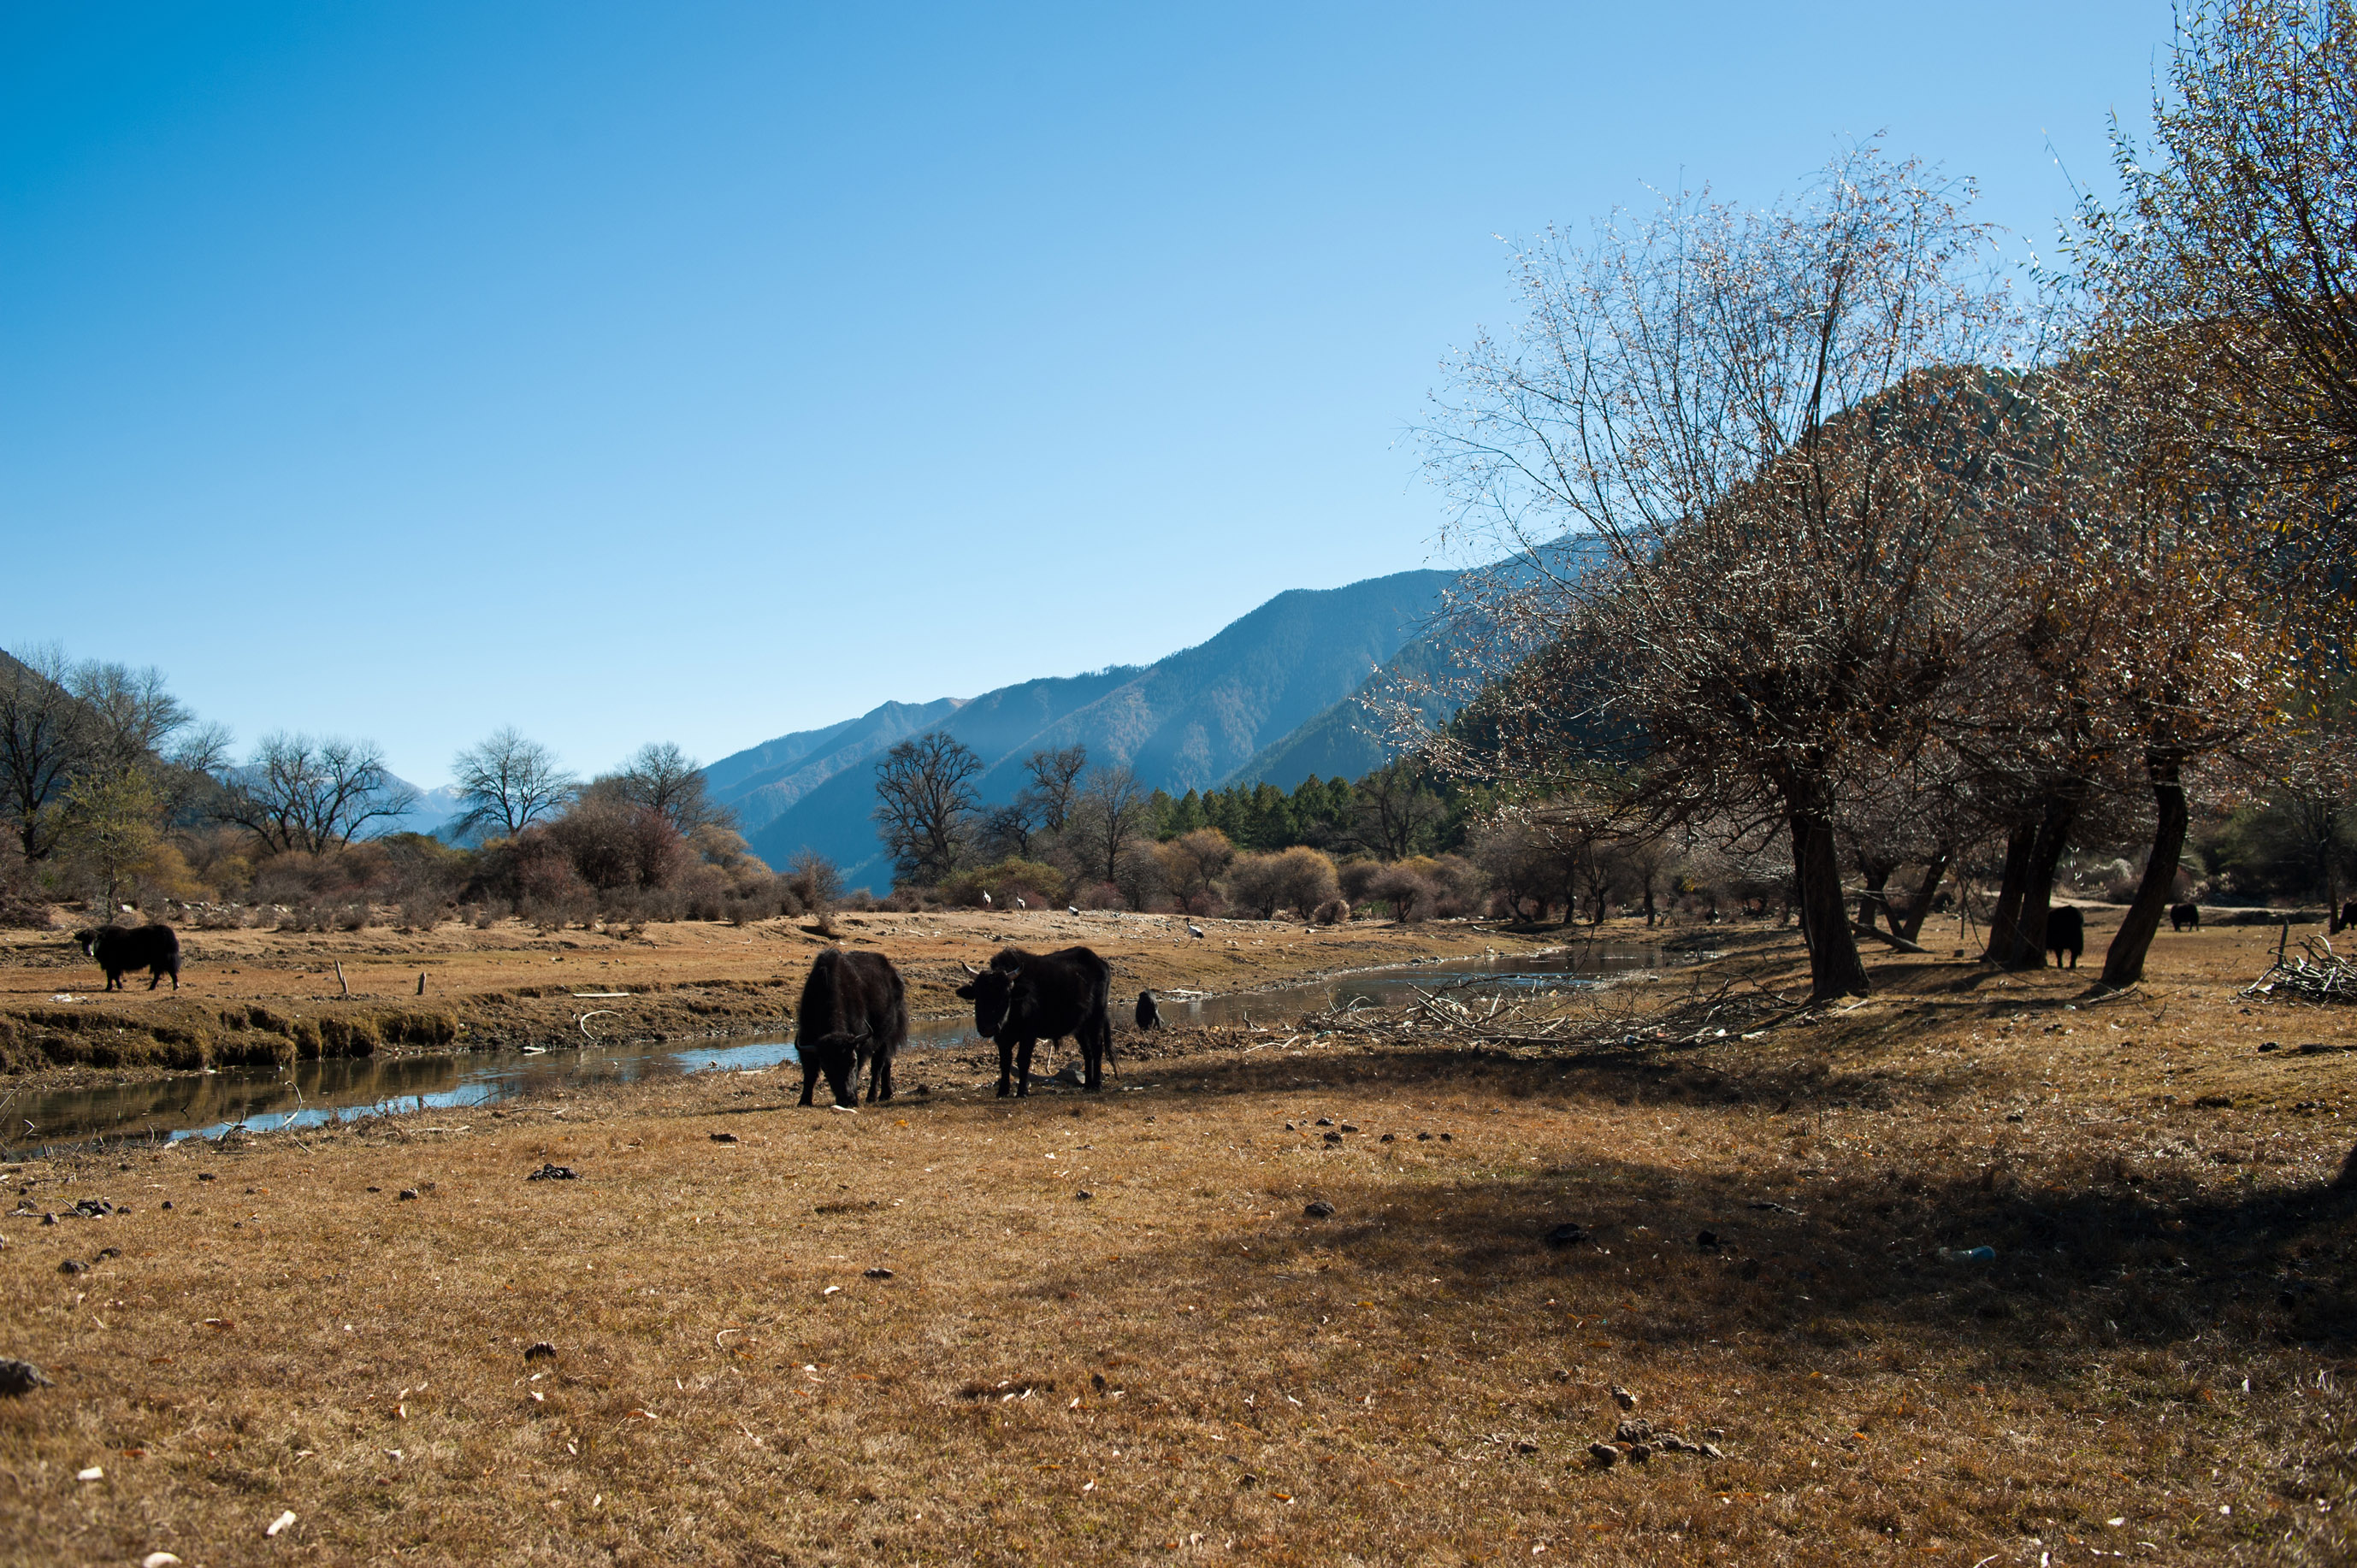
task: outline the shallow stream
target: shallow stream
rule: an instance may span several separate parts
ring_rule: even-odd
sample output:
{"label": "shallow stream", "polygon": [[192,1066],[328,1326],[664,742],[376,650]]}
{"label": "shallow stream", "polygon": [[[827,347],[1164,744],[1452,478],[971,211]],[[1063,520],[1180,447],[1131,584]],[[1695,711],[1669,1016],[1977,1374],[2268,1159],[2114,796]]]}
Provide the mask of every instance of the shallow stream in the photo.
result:
{"label": "shallow stream", "polygon": [[[730,1044],[587,1046],[577,1049],[468,1053],[307,1061],[281,1068],[233,1069],[101,1086],[0,1094],[0,1151],[17,1158],[50,1148],[114,1139],[158,1141],[321,1123],[380,1113],[485,1105],[569,1087],[703,1070],[766,1069],[793,1058],[791,1040],[779,1037]],[[1329,1007],[1396,1003],[1441,982],[1474,991],[1553,989],[1591,984],[1602,976],[1658,967],[1663,955],[1651,948],[1579,944],[1548,952],[1423,962],[1235,993],[1199,996],[1164,993],[1158,1003],[1167,1025],[1279,1024]],[[912,1024],[909,1052],[961,1047],[979,1043],[969,1015]],[[1135,996],[1115,997],[1116,1026],[1125,1026]],[[921,1070],[920,1056],[901,1062],[911,1082]]]}

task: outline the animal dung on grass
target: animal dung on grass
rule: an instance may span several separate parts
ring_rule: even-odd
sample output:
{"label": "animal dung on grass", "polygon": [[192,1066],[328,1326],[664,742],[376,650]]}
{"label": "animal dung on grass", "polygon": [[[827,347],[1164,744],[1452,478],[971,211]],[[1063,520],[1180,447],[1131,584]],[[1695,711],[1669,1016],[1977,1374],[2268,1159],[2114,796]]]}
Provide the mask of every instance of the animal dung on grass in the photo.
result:
{"label": "animal dung on grass", "polygon": [[396,1195],[397,1201],[414,1201],[419,1199],[420,1194],[417,1188],[403,1188]]}
{"label": "animal dung on grass", "polygon": [[888,1280],[894,1277],[894,1271],[888,1268],[878,1266],[869,1268],[864,1272],[864,1277],[872,1280]]}
{"label": "animal dung on grass", "polygon": [[1627,1411],[1635,1409],[1638,1402],[1637,1397],[1631,1391],[1617,1384],[1609,1385],[1609,1392],[1620,1409]]}
{"label": "animal dung on grass", "polygon": [[557,1352],[554,1345],[546,1341],[538,1341],[527,1348],[522,1356],[527,1363],[555,1359]]}
{"label": "animal dung on grass", "polygon": [[1303,1212],[1306,1217],[1315,1219],[1324,1219],[1332,1217],[1336,1211],[1333,1204],[1322,1199],[1312,1201],[1305,1207]]}
{"label": "animal dung on grass", "polygon": [[740,1140],[734,1132],[716,1132],[710,1134],[710,1141],[716,1144],[737,1144]]}
{"label": "animal dung on grass", "polygon": [[578,1180],[576,1173],[570,1167],[545,1162],[541,1168],[526,1177],[527,1181],[559,1180]]}
{"label": "animal dung on grass", "polygon": [[1599,1468],[1609,1469],[1617,1464],[1620,1457],[1620,1451],[1609,1444],[1596,1442],[1588,1445],[1588,1454]]}
{"label": "animal dung on grass", "polygon": [[1581,1225],[1571,1221],[1557,1225],[1546,1233],[1543,1240],[1549,1248],[1561,1249],[1577,1245],[1591,1240],[1589,1234]]}
{"label": "animal dung on grass", "polygon": [[0,1397],[19,1398],[38,1388],[54,1386],[36,1365],[27,1361],[12,1359],[0,1359]]}

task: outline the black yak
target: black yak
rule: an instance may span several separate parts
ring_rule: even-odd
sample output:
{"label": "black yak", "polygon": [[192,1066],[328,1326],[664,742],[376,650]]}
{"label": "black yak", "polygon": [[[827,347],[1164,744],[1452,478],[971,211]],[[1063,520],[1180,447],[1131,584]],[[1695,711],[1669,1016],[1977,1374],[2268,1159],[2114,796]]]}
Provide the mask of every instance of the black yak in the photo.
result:
{"label": "black yak", "polygon": [[955,993],[974,1003],[976,1030],[998,1044],[1001,1068],[996,1094],[1006,1098],[1013,1081],[1017,1097],[1028,1096],[1032,1055],[1037,1041],[1073,1036],[1082,1048],[1085,1069],[1084,1087],[1092,1092],[1102,1090],[1103,1067],[1113,1042],[1109,1014],[1110,964],[1084,946],[1040,955],[1008,948],[997,954],[985,971],[964,966],[973,980]]}
{"label": "black yak", "polygon": [[2072,907],[2058,907],[2048,911],[2046,946],[2053,954],[2055,967],[2062,967],[2062,955],[2067,950],[2071,958],[2070,968],[2075,969],[2084,948],[2084,922],[2081,910]]}
{"label": "black yak", "polygon": [[2198,905],[2192,902],[2185,902],[2171,906],[2170,914],[2173,930],[2181,931],[2190,929],[2198,930],[2200,926],[2200,912]]}
{"label": "black yak", "polygon": [[123,990],[122,978],[125,972],[144,968],[151,971],[150,991],[155,990],[166,973],[171,977],[176,993],[179,986],[180,951],[176,932],[169,926],[158,923],[134,929],[112,926],[75,932],[75,944],[101,964],[107,976],[106,991]]}
{"label": "black yak", "polygon": [[903,983],[890,961],[879,953],[828,948],[818,953],[803,989],[797,1015],[796,1049],[804,1072],[800,1105],[813,1105],[815,1082],[823,1072],[839,1109],[856,1110],[857,1077],[863,1063],[869,1067],[866,1098],[871,1102],[892,1099],[891,1063],[907,1038],[909,1020]]}

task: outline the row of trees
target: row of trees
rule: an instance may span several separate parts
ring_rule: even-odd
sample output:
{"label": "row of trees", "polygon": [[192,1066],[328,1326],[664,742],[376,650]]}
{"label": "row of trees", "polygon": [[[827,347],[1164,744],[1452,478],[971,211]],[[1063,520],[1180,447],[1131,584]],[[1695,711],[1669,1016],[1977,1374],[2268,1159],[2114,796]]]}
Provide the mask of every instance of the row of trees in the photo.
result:
{"label": "row of trees", "polygon": [[1023,786],[1010,802],[985,807],[978,788],[988,764],[952,735],[933,732],[896,744],[877,765],[877,804],[874,815],[893,861],[896,886],[960,886],[978,870],[1011,862],[1053,866],[1059,886],[1114,886],[1134,904],[1138,888],[1157,881],[1183,891],[1204,881],[1154,847],[1189,842],[1264,855],[1306,847],[1329,858],[1361,856],[1388,861],[1458,850],[1465,844],[1472,797],[1464,791],[1443,793],[1420,762],[1404,757],[1355,780],[1309,778],[1289,794],[1264,782],[1178,796],[1144,787],[1126,766],[1092,766],[1084,746],[1040,749],[1025,759]]}
{"label": "row of trees", "polygon": [[69,660],[57,648],[0,657],[0,770],[9,844],[0,854],[0,922],[46,923],[51,901],[175,900],[244,907],[210,911],[207,918],[252,919],[260,906],[298,924],[362,923],[394,905],[408,924],[433,923],[461,903],[479,918],[513,909],[546,920],[697,918],[748,919],[828,908],[843,896],[839,874],[823,857],[805,854],[781,875],[748,854],[727,812],[708,800],[699,765],[673,744],[649,744],[614,771],[584,782],[562,768],[550,749],[508,728],[461,752],[454,764],[464,810],[447,841],[397,830],[416,803],[415,792],[388,772],[381,748],[368,741],[282,733],[264,736],[241,762],[221,726],[198,723],[156,670]]}
{"label": "row of trees", "polygon": [[[1515,567],[1475,579],[1465,594],[1468,676],[1481,694],[1446,733],[1414,735],[1435,768],[1496,791],[1500,819],[1560,848],[1685,840],[1788,857],[1818,996],[1865,992],[1852,897],[1917,923],[1941,879],[1987,843],[2004,845],[1987,957],[2018,967],[2041,963],[2050,890],[2069,850],[2145,826],[2145,871],[2104,966],[2107,984],[2133,984],[2181,870],[2194,789],[2300,800],[2330,818],[2348,811],[2352,724],[2347,643],[2357,363],[2349,264],[2357,239],[2357,27],[2349,5],[2264,1],[2191,14],[2151,150],[2122,145],[2123,205],[2083,211],[2072,231],[2076,272],[2024,287],[1996,265],[1996,235],[1971,216],[1972,187],[1866,145],[1838,159],[1801,196],[1758,212],[1682,194],[1645,217],[1617,214],[1584,239],[1551,233],[1519,258],[1528,312],[1512,338],[1476,341],[1426,434],[1433,467],[1457,500],[1459,537],[1511,552]],[[1911,897],[1885,892],[1904,867],[1917,868]]]}

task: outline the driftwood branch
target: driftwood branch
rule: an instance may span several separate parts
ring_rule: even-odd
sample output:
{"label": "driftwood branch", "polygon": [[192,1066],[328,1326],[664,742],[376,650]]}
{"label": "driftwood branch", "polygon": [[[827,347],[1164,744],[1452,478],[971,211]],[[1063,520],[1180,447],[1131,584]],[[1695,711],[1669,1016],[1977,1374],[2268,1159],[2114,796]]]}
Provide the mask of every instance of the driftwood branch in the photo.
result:
{"label": "driftwood branch", "polygon": [[1852,929],[1857,935],[1870,938],[1882,942],[1900,951],[1913,954],[1924,954],[1928,950],[1913,941],[1877,928],[1852,921]]}

